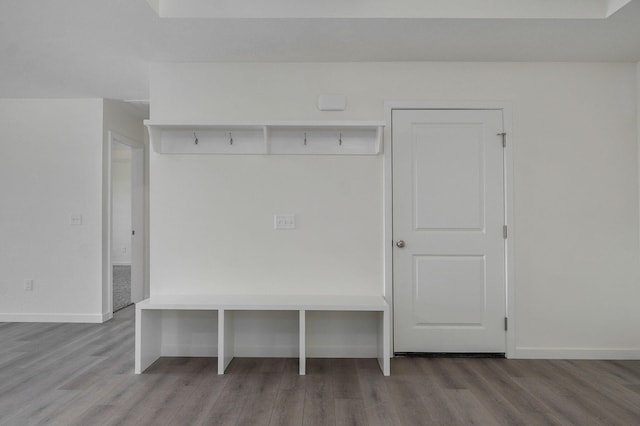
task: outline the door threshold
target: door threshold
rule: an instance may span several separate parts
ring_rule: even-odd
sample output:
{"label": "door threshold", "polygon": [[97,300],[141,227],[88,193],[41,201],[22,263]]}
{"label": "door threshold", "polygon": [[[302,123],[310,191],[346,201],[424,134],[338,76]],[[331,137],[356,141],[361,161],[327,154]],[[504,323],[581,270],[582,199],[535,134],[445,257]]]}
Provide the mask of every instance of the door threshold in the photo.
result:
{"label": "door threshold", "polygon": [[478,353],[472,352],[468,353],[464,352],[395,352],[393,356],[400,357],[429,358],[506,358],[505,353],[494,353],[490,352],[486,353]]}

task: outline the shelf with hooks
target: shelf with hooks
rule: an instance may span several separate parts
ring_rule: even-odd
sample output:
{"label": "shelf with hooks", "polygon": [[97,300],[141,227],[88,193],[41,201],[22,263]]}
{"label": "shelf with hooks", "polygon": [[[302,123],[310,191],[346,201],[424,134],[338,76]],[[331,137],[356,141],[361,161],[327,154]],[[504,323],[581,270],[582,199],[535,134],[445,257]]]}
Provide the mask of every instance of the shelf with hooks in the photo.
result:
{"label": "shelf with hooks", "polygon": [[210,124],[184,123],[166,124],[148,120],[144,122],[148,129],[152,146],[155,152],[165,154],[261,154],[284,155],[374,155],[380,153],[384,123],[364,121],[281,122],[237,123],[220,123]]}

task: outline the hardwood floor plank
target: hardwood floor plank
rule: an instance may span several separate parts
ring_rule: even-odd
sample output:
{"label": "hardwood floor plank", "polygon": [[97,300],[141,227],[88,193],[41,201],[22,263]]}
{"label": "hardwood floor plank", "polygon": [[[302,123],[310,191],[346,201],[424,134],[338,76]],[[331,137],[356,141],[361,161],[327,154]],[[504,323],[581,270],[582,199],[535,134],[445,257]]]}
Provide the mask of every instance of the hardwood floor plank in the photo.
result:
{"label": "hardwood floor plank", "polygon": [[360,425],[364,426],[368,425],[363,403],[361,399],[337,398],[335,400],[335,408],[336,426],[346,426],[351,425],[356,426]]}
{"label": "hardwood floor plank", "polygon": [[[640,398],[640,385],[624,385],[624,387],[636,393]],[[640,402],[638,402],[637,406],[640,406]]]}
{"label": "hardwood floor plank", "polygon": [[325,371],[323,367],[326,367],[327,363],[323,362],[317,362],[318,369],[313,369],[315,372],[306,376],[305,385],[305,396],[303,412],[303,425],[315,426],[328,425],[335,425],[335,407],[330,374],[318,373],[318,371]]}
{"label": "hardwood floor plank", "polygon": [[204,409],[201,416],[197,420],[195,424],[202,425],[235,425],[242,411],[251,388],[252,382],[248,379],[250,375],[225,373],[226,381],[218,397],[210,402]]}
{"label": "hardwood floor plank", "polygon": [[173,414],[168,416],[169,424],[176,425],[188,425],[205,424],[208,419],[204,415],[209,413],[209,409],[220,396],[227,382],[228,376],[217,376],[217,358],[206,358],[210,364],[206,370],[202,372],[202,375],[192,382],[190,386],[185,387],[185,401],[180,407],[173,410]]}
{"label": "hardwood floor plank", "polygon": [[419,374],[411,376],[414,381],[421,396],[423,404],[429,414],[429,418],[436,424],[446,424],[448,425],[461,423],[455,412],[455,407],[451,398],[447,398],[445,391],[448,387],[447,385],[448,381],[442,381],[438,379],[441,373],[436,363],[430,358],[416,358],[415,361]]}
{"label": "hardwood floor plank", "polygon": [[525,389],[543,404],[546,413],[564,424],[584,425],[605,424],[594,420],[591,413],[586,412],[570,398],[560,392],[554,383],[546,379],[540,378],[513,378],[524,389]]}
{"label": "hardwood floor plank", "polygon": [[[186,404],[193,395],[192,391],[194,387],[198,387],[202,378],[207,374],[214,374],[215,369],[209,358],[183,358],[184,364],[181,364],[179,368],[175,368],[175,364],[167,368],[168,374],[177,375],[177,383],[171,385],[167,384],[167,392],[164,398],[159,404],[153,404],[157,407],[143,418],[148,424],[159,425],[169,425],[174,424],[174,415]],[[161,371],[155,374],[163,374]],[[144,401],[147,403],[153,401]]]}
{"label": "hardwood floor plank", "polygon": [[387,387],[396,412],[402,425],[422,425],[426,422],[435,420],[431,416],[423,401],[423,395],[420,388],[416,383],[414,377],[408,377],[402,376],[398,377],[393,377],[387,383]]}
{"label": "hardwood floor plank", "polygon": [[[514,424],[537,425],[557,425],[561,422],[549,413],[545,413],[545,406],[513,380],[501,366],[508,361],[499,359],[487,359],[474,365],[472,374],[477,374],[482,381],[489,387],[485,390],[475,389],[472,382],[472,389],[477,393],[484,392],[488,394],[480,397],[481,401],[496,413],[499,421]],[[502,403],[501,399],[507,402],[504,414],[499,408]],[[498,399],[495,404],[490,400],[494,398]],[[514,413],[509,406],[513,407]]]}
{"label": "hardwood floor plank", "polygon": [[360,370],[358,376],[363,403],[367,420],[370,425],[395,425],[401,423],[400,419],[394,408],[393,402],[387,388],[387,384],[390,379],[382,376],[378,373],[373,372],[370,370]]}
{"label": "hardwood floor plank", "polygon": [[[544,424],[554,424],[555,419],[546,418],[541,414],[539,409],[534,408],[530,403],[531,399],[526,397],[527,401],[523,404],[523,400],[516,400],[508,398],[502,387],[504,384],[502,378],[494,378],[490,371],[485,366],[493,360],[486,359],[471,359],[466,362],[459,363],[459,366],[464,375],[463,379],[468,383],[468,388],[479,402],[488,410],[492,413],[497,422],[502,425],[521,425]],[[519,394],[523,393],[518,389]],[[515,385],[509,389],[514,389]]]}
{"label": "hardwood floor plank", "polygon": [[[87,359],[80,357],[74,357],[65,360],[53,370],[45,374],[38,370],[36,375],[30,375],[29,378],[23,381],[9,391],[3,393],[0,400],[0,421],[10,420],[12,417],[19,418],[27,416],[29,412],[39,412],[51,405],[56,403],[56,399],[51,399],[51,394],[62,395],[66,398],[67,392],[57,391],[57,384],[69,377],[79,374],[92,368],[102,360],[97,358]],[[25,404],[26,400],[30,403]]]}
{"label": "hardwood floor plank", "polygon": [[114,417],[110,418],[107,424],[112,425],[148,425],[152,424],[151,419],[155,418],[155,412],[162,407],[163,404],[170,400],[179,385],[179,379],[176,375],[165,374],[155,376],[150,380],[144,380],[134,393],[128,393],[128,398],[122,398],[120,402],[115,405],[120,409],[114,412]]}
{"label": "hardwood floor plank", "polygon": [[251,389],[245,401],[245,404],[235,425],[244,426],[248,426],[269,425],[274,407],[277,397],[282,376],[282,373],[260,373],[248,375],[248,378],[252,383]]}
{"label": "hardwood floor plank", "polygon": [[[78,419],[89,418],[91,417],[85,413],[94,411],[94,407],[102,407],[106,409],[107,405],[103,405],[99,404],[102,393],[109,393],[114,392],[117,387],[123,385],[115,377],[96,384],[92,387],[80,391],[76,389],[66,394],[75,396],[65,402],[59,401],[50,409],[37,414],[38,415],[31,414],[30,419],[33,423],[37,424],[46,425],[65,422],[70,423],[79,422]],[[131,381],[127,379],[125,386],[130,387]]]}
{"label": "hardwood floor plank", "polygon": [[591,413],[596,419],[600,419],[604,424],[629,424],[640,423],[640,417],[637,412],[637,408],[640,407],[640,399],[629,404],[625,403],[624,399],[613,396],[611,391],[602,393],[603,384],[592,381],[584,378],[583,372],[574,368],[575,364],[570,361],[561,361],[557,360],[549,363],[549,372],[546,378],[553,381],[561,392],[574,400],[587,412]]}
{"label": "hardwood floor plank", "polygon": [[73,426],[82,426],[86,425],[99,426],[105,426],[109,425],[109,419],[115,416],[118,410],[118,407],[111,405],[96,405],[92,406],[72,422],[66,424]]}
{"label": "hardwood floor plank", "polygon": [[304,414],[305,393],[306,385],[306,377],[292,374],[289,374],[284,377],[280,384],[279,391],[274,404],[269,424],[272,426],[286,426],[299,425],[303,424]]}
{"label": "hardwood floor plank", "polygon": [[336,375],[332,374],[331,377],[331,385],[334,398],[345,399],[361,399],[362,395],[357,372],[355,370],[350,373]]}
{"label": "hardwood floor plank", "polygon": [[460,424],[469,425],[499,425],[500,423],[494,415],[487,408],[482,405],[474,393],[468,389],[444,389],[445,398],[450,400],[454,409],[454,416],[458,419]]}

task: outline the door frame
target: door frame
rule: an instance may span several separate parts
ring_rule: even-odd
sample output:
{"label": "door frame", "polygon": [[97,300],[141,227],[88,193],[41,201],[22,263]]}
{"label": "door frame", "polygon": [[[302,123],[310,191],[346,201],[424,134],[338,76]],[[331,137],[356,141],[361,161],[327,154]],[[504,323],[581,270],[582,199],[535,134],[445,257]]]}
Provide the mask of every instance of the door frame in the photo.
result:
{"label": "door frame", "polygon": [[392,138],[392,110],[410,109],[441,110],[501,110],[503,114],[503,122],[504,130],[507,134],[507,144],[503,154],[504,176],[505,223],[508,227],[508,237],[505,241],[505,271],[506,311],[508,319],[508,328],[506,334],[506,358],[515,357],[516,352],[515,341],[515,329],[517,325],[515,311],[515,269],[514,254],[515,238],[514,201],[514,173],[513,162],[514,138],[512,130],[512,104],[507,101],[385,101],[384,105],[385,123],[383,143],[384,218],[384,294],[389,304],[390,356],[394,355],[393,310],[393,177]]}
{"label": "door frame", "polygon": [[[132,174],[132,199],[135,195],[136,179],[143,188],[144,182],[144,156],[145,144],[131,139],[112,131],[108,131],[106,154],[107,158],[107,174],[106,178],[107,190],[106,197],[107,207],[106,211],[107,233],[105,244],[107,277],[106,287],[107,305],[107,311],[104,315],[103,321],[110,319],[113,315],[113,273],[112,256],[113,210],[112,169],[113,161],[112,154],[113,144],[117,142],[131,148],[132,152],[131,160]],[[144,191],[139,195],[142,199],[132,203],[132,228],[136,222],[141,224],[140,229],[136,229],[136,236],[142,244],[141,248],[142,252],[138,257],[141,264],[137,266],[142,269],[142,292],[144,298],[144,280],[145,236]],[[131,249],[132,266],[134,261],[134,245],[132,242]]]}

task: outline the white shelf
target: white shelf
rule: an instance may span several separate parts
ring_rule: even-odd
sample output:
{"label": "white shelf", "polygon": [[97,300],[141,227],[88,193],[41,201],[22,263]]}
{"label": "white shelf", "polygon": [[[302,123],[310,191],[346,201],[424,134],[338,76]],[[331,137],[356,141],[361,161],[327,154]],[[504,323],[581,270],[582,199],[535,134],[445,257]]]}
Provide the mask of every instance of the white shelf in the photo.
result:
{"label": "white shelf", "polygon": [[380,152],[384,123],[367,121],[287,121],[227,123],[159,123],[148,120],[144,122],[148,129],[152,146],[155,152],[163,154],[229,154],[314,155],[376,155]]}
{"label": "white shelf", "polygon": [[310,310],[333,311],[384,311],[387,307],[387,302],[382,296],[364,295],[231,295],[175,295],[155,295],[150,298],[138,303],[146,309],[214,310],[221,309],[244,310]]}
{"label": "white shelf", "polygon": [[315,311],[377,312],[378,332],[378,362],[384,375],[390,375],[389,320],[389,307],[383,296],[361,295],[346,296],[330,295],[154,295],[149,299],[136,303],[135,373],[140,374],[161,356],[162,324],[161,312],[166,310],[173,311],[179,310],[194,311],[217,311],[218,323],[218,374],[222,374],[234,356],[234,327],[233,323],[235,311],[298,311],[299,345],[299,373],[304,376],[306,365],[306,311]]}

